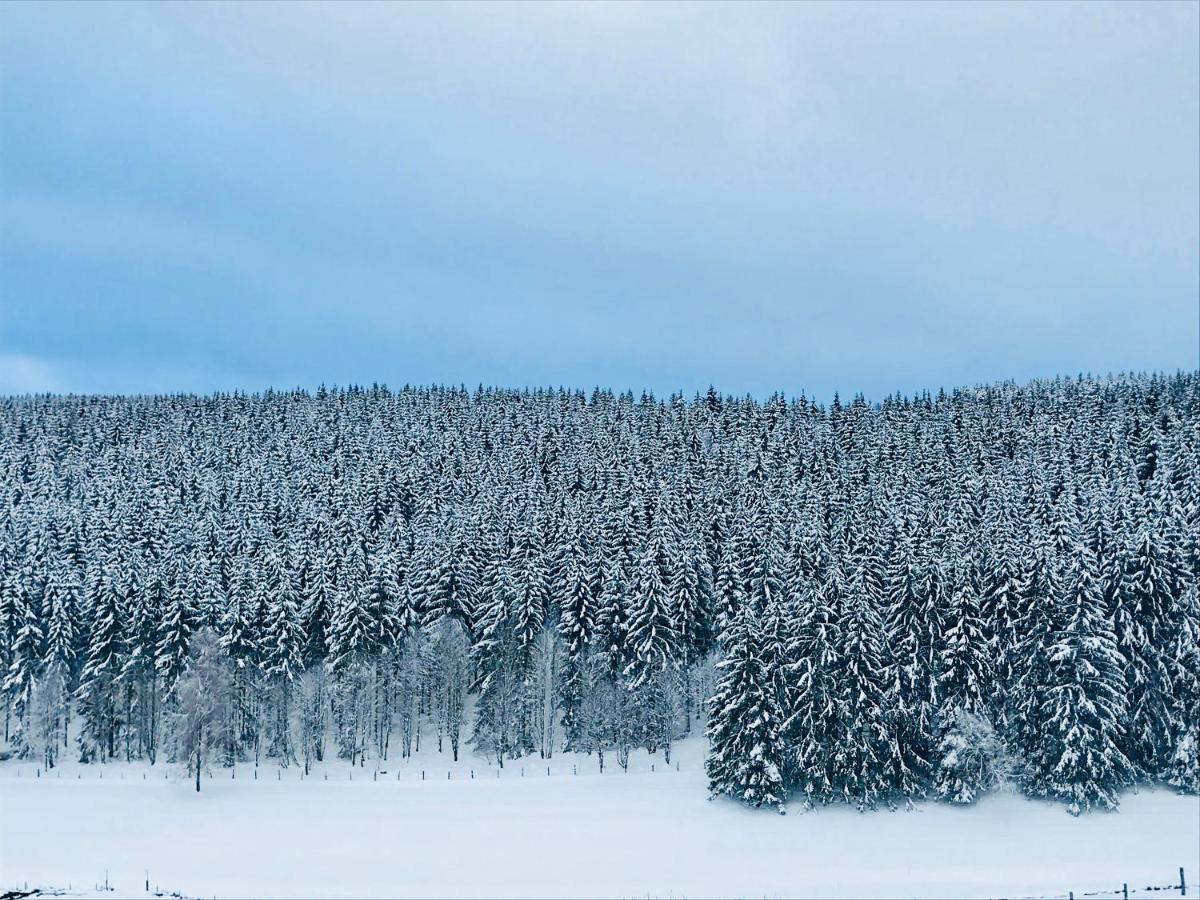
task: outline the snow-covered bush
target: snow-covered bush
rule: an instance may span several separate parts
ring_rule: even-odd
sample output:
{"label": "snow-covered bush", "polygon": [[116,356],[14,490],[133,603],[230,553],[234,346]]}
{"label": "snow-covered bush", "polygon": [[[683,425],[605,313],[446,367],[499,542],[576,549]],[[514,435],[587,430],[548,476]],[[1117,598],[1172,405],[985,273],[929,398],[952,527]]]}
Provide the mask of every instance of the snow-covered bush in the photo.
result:
{"label": "snow-covered bush", "polygon": [[937,749],[938,764],[935,774],[935,793],[938,798],[951,803],[969,805],[994,789],[1010,775],[1010,761],[1002,740],[986,717],[956,706],[945,716]]}

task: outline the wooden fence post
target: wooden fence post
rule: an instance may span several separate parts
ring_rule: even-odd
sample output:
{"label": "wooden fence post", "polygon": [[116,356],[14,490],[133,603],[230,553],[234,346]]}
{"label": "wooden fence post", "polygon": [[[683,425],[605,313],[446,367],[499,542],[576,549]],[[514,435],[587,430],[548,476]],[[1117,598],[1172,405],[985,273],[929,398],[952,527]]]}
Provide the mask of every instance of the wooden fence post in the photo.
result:
{"label": "wooden fence post", "polygon": [[1180,883],[1180,896],[1186,896],[1186,882],[1184,868],[1180,867],[1179,871]]}
{"label": "wooden fence post", "polygon": [[1124,900],[1128,900],[1128,888],[1127,883],[1123,883],[1123,894]]}

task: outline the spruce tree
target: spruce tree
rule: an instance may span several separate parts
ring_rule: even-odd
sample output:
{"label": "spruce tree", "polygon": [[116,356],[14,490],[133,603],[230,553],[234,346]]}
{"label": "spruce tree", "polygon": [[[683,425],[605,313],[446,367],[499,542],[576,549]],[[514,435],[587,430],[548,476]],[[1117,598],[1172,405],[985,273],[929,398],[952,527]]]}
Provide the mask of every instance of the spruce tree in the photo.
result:
{"label": "spruce tree", "polygon": [[707,732],[710,744],[705,766],[711,795],[729,795],[751,806],[786,810],[786,797],[783,779],[784,747],[780,735],[782,716],[772,692],[771,676],[762,659],[758,633],[759,621],[751,607],[743,606],[725,634],[725,657],[718,665],[721,677],[713,698]]}
{"label": "spruce tree", "polygon": [[1026,783],[1033,793],[1063,799],[1073,816],[1092,808],[1117,808],[1119,789],[1131,782],[1135,771],[1122,750],[1126,699],[1121,656],[1106,616],[1097,577],[1095,556],[1082,543],[1075,548],[1066,594],[1056,603],[1055,624],[1047,651],[1045,680],[1041,686],[1041,721],[1044,725],[1040,743],[1027,758],[1030,769]]}

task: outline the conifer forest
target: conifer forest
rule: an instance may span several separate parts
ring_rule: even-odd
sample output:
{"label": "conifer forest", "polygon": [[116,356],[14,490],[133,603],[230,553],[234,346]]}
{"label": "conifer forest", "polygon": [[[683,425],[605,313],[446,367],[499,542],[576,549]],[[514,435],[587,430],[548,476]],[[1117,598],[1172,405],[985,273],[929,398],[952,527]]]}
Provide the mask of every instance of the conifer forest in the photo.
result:
{"label": "conifer forest", "polygon": [[1005,383],[874,402],[706,395],[658,397],[608,391],[358,387],[255,394],[132,396],[31,395],[0,398],[0,647],[7,746],[39,765],[133,759],[200,772],[254,759],[301,767],[336,758],[353,767],[434,747],[453,759],[466,747],[502,765],[576,750],[619,770],[638,747],[669,759],[673,741],[706,733],[708,788],[756,807],[814,806],[897,807],[925,797],[968,805],[1003,782],[1078,812],[1117,807],[1123,790],[1154,782],[1197,791],[1200,714],[1200,372]]}

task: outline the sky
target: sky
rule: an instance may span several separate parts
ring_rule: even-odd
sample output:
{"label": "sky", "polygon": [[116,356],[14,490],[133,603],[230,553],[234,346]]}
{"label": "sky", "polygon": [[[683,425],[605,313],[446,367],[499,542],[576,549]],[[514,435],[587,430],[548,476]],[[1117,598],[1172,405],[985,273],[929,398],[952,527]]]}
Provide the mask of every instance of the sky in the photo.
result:
{"label": "sky", "polygon": [[0,3],[0,392],[193,392],[356,383],[604,387],[690,394],[711,384],[727,394],[883,395],[1065,373],[1197,369],[1200,328],[1200,3],[763,4],[148,4]]}

